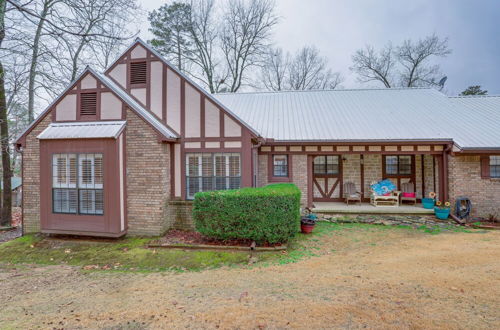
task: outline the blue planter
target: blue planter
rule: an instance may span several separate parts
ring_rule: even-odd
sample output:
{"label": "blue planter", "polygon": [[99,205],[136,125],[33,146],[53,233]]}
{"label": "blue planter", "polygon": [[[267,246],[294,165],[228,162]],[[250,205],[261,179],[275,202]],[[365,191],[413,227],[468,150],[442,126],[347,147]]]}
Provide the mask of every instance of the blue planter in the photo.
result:
{"label": "blue planter", "polygon": [[448,218],[450,213],[450,209],[448,208],[442,209],[435,207],[434,209],[436,217],[439,219],[444,220]]}
{"label": "blue planter", "polygon": [[434,207],[435,200],[431,198],[423,198],[422,200],[422,204],[423,208],[428,209],[433,209]]}

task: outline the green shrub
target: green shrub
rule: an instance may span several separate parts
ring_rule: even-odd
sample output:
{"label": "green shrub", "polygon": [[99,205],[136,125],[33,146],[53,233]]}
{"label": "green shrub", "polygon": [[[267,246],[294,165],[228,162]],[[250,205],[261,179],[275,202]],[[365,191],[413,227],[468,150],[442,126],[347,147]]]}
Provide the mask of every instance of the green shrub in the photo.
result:
{"label": "green shrub", "polygon": [[259,188],[244,188],[236,190],[201,192],[195,195],[193,214],[196,230],[202,234],[213,238],[225,240],[230,239],[249,239],[257,242],[280,243],[285,242],[297,233],[300,223],[300,204],[301,192],[294,184],[274,184]]}

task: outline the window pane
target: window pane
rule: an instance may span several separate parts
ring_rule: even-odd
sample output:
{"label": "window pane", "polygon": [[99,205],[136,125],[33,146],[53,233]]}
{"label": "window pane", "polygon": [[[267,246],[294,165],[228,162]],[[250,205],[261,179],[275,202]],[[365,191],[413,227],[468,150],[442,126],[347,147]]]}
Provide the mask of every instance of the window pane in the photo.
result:
{"label": "window pane", "polygon": [[327,156],[326,159],[326,173],[329,174],[338,174],[339,172],[339,156]]}
{"label": "window pane", "polygon": [[407,174],[411,174],[412,171],[411,166],[411,156],[399,156],[399,174],[405,175]]}
{"label": "window pane", "polygon": [[398,174],[398,157],[396,156],[385,156],[386,164],[386,174],[390,174],[394,175]]}
{"label": "window pane", "polygon": [[77,213],[77,194],[76,189],[53,189],[53,212],[58,213]]}
{"label": "window pane", "polygon": [[313,169],[315,174],[325,174],[326,172],[326,157],[324,156],[318,156],[314,158],[313,167],[315,168]]}
{"label": "window pane", "polygon": [[53,159],[53,212],[58,213],[103,214],[104,205],[103,204],[103,154],[54,154]]}
{"label": "window pane", "polygon": [[221,190],[230,189],[235,189],[240,187],[241,166],[240,153],[205,153],[203,154],[186,154],[186,164],[187,168],[186,175],[186,189],[187,197],[191,199],[194,198],[195,193],[201,191]]}
{"label": "window pane", "polygon": [[273,176],[278,177],[287,177],[288,175],[288,157],[285,155],[273,155]]}

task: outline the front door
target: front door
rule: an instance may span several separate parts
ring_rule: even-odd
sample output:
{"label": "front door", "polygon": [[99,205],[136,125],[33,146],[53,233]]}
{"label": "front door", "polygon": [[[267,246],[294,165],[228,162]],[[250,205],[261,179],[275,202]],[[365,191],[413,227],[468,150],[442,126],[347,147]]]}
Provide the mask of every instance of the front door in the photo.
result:
{"label": "front door", "polygon": [[339,155],[320,155],[314,157],[313,164],[313,201],[322,202],[328,202],[341,201],[342,193],[342,164]]}

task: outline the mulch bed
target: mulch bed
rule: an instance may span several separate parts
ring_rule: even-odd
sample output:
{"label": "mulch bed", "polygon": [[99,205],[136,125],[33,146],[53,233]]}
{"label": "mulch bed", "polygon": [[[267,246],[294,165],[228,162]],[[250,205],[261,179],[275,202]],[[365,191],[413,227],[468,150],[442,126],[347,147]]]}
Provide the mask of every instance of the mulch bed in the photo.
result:
{"label": "mulch bed", "polygon": [[[226,247],[231,246],[246,247],[250,247],[252,243],[252,240],[239,239],[225,240],[219,240],[206,237],[201,234],[197,232],[186,231],[176,230],[169,230],[165,236],[159,239],[156,243],[163,244],[169,244],[204,245],[208,245]],[[273,244],[265,243],[263,244],[258,244],[257,247],[279,247],[283,244]]]}

